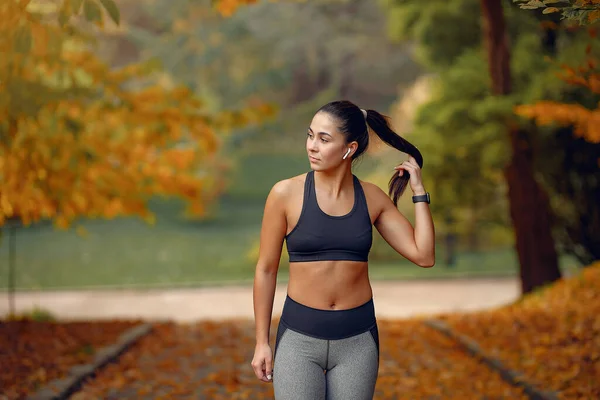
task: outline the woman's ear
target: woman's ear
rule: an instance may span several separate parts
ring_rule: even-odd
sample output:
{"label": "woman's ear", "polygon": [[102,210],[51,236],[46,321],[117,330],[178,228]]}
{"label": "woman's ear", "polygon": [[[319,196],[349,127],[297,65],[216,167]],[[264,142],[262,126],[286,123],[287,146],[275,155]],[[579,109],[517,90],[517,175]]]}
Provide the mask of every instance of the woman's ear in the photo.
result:
{"label": "woman's ear", "polygon": [[358,142],[354,141],[350,143],[349,142],[348,146],[351,150],[350,156],[351,155],[353,155],[357,152],[358,148]]}

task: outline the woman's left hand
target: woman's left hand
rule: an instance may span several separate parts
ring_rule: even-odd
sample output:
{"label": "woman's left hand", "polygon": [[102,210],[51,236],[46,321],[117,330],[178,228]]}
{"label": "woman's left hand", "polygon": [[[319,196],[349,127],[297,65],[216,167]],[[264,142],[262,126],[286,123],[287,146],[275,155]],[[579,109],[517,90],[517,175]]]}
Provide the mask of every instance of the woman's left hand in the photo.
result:
{"label": "woman's left hand", "polygon": [[421,173],[421,169],[417,163],[415,157],[409,156],[408,160],[404,161],[399,165],[393,168],[399,172],[399,176],[403,176],[405,170],[410,175],[409,182],[411,189],[415,195],[425,194],[425,192],[422,181]]}

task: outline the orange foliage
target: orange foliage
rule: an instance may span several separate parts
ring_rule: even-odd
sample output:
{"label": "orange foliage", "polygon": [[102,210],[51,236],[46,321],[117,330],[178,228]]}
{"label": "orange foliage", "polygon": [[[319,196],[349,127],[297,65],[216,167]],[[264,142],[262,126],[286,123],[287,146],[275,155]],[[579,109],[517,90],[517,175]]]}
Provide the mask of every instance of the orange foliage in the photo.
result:
{"label": "orange foliage", "polygon": [[[188,213],[202,215],[208,202],[223,190],[222,179],[218,178],[221,166],[216,156],[221,140],[217,134],[233,127],[258,121],[273,110],[260,103],[240,112],[209,114],[191,91],[184,87],[166,88],[154,83],[154,68],[149,64],[133,64],[113,70],[96,55],[85,34],[77,33],[85,24],[75,18],[77,25],[67,25],[64,15],[74,16],[73,1],[45,3],[45,8],[30,0],[9,0],[0,7],[0,121],[0,227],[8,218],[16,218],[27,224],[46,218],[53,219],[57,226],[65,228],[78,216],[110,218],[123,215],[137,215],[152,222],[152,216],[145,205],[152,195],[178,196],[188,201]],[[101,26],[97,0],[86,0],[82,9],[88,19]],[[54,23],[58,11],[61,24]],[[101,4],[111,4],[110,0],[103,0]],[[63,8],[49,7],[56,3]],[[117,12],[109,7],[115,17]]]}
{"label": "orange foliage", "polygon": [[[592,143],[600,143],[600,102],[596,109],[589,109],[577,104],[567,104],[550,101],[540,101],[532,105],[523,105],[515,107],[515,114],[523,116],[535,120],[538,125],[545,125],[556,123],[565,126],[574,126],[574,134]],[[564,71],[560,78],[571,84],[588,88],[592,93],[600,94],[600,72],[598,62],[599,61],[590,56],[585,65],[577,69],[565,65],[561,66]],[[589,31],[592,37],[596,37],[596,33],[593,29]],[[589,56],[592,53],[589,45],[586,51]]]}
{"label": "orange foliage", "polygon": [[242,6],[247,5],[253,4],[257,2],[257,0],[216,0],[216,8],[223,16],[227,17],[233,15],[238,8]]}
{"label": "orange foliage", "polygon": [[544,291],[526,296],[521,302],[490,311],[447,316],[446,320],[453,328],[477,341],[487,353],[500,359],[507,367],[523,372],[529,381],[544,389],[559,391],[562,399],[600,399],[600,318],[600,262],[581,271],[581,276],[561,280]]}
{"label": "orange foliage", "polygon": [[92,362],[96,351],[102,347],[114,344],[122,333],[140,323],[138,321],[74,322],[61,323],[47,322],[37,322],[25,319],[21,320],[0,321],[0,366],[0,398],[13,399],[24,399],[39,387],[55,379],[63,378],[73,366]]}
{"label": "orange foliage", "polygon": [[591,110],[577,104],[569,104],[547,101],[540,101],[533,105],[523,106],[518,106],[515,111],[519,115],[534,119],[538,125],[548,125],[553,123],[557,123],[566,126],[573,126],[575,135],[583,138],[587,141],[593,143],[600,143],[600,105],[597,109]]}

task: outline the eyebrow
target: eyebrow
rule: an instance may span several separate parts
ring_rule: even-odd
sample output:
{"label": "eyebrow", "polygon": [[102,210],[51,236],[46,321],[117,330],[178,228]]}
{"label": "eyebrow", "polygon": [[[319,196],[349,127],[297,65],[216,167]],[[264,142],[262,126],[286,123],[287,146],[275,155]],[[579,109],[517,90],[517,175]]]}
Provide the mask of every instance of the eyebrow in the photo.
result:
{"label": "eyebrow", "polygon": [[[318,132],[318,134],[326,135],[330,137],[332,137],[332,135],[326,132]],[[314,133],[314,132],[310,127],[309,125],[308,130],[310,131]]]}

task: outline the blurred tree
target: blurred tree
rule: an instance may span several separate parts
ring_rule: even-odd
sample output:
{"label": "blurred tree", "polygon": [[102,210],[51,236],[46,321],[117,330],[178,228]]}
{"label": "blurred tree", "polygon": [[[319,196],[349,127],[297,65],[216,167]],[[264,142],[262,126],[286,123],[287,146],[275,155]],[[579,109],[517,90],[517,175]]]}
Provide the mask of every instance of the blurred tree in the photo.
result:
{"label": "blurred tree", "polygon": [[[477,3],[461,0],[428,2],[426,6],[419,2],[390,0],[390,33],[401,40],[414,40],[415,54],[438,78],[430,101],[420,108],[414,127],[407,135],[414,136],[414,142],[430,156],[422,173],[433,183],[438,206],[432,208],[437,214],[440,225],[451,215],[456,215],[457,226],[455,230],[462,233],[470,231],[478,232],[485,237],[490,228],[507,222],[500,210],[508,208],[505,197],[505,185],[501,171],[508,162],[510,154],[506,139],[506,126],[517,126],[512,110],[517,103],[534,101],[543,98],[564,98],[573,95],[567,85],[555,79],[553,66],[542,55],[554,55],[560,60],[573,60],[578,58],[575,49],[585,45],[580,32],[569,30],[562,37],[561,46],[557,45],[557,31],[548,29],[548,23],[541,23],[533,16],[512,7],[503,10],[507,17],[506,36],[510,39],[513,56],[507,58],[511,68],[486,74],[486,66],[499,67],[502,63],[486,63],[481,42],[472,38],[482,36],[481,9]],[[556,129],[538,133],[533,126],[524,125],[518,128],[529,136],[530,145],[537,149],[549,139],[558,134]],[[554,169],[556,158],[533,161],[537,169],[531,172],[540,178]],[[510,91],[503,95],[496,95],[503,74],[509,73]],[[474,215],[469,210],[476,211],[472,229],[461,229],[465,215]],[[483,201],[478,207],[475,203],[480,195]],[[594,214],[594,207],[585,210]],[[581,152],[592,150],[578,147]],[[464,157],[455,159],[462,152]],[[553,148],[559,152],[565,149]]]}
{"label": "blurred tree", "polygon": [[[280,150],[297,152],[297,140],[290,140],[289,136],[300,137],[297,133],[321,102],[344,96],[354,98],[372,107],[387,107],[397,97],[396,85],[411,82],[422,70],[409,56],[408,45],[392,43],[385,30],[385,14],[378,5],[355,0],[347,1],[324,0],[309,2],[283,1],[275,4],[261,2],[252,7],[244,7],[225,19],[211,8],[208,1],[172,2],[165,0],[146,2],[119,0],[124,15],[135,22],[110,35],[111,44],[105,47],[118,57],[131,57],[130,48],[146,48],[143,57],[159,57],[171,75],[210,98],[210,106],[216,109],[235,106],[243,99],[261,98],[274,104],[282,111],[280,117],[258,129],[253,128],[236,131],[229,142],[232,146],[264,150],[266,142],[270,152],[275,144]],[[262,140],[246,140],[258,137]]]}
{"label": "blurred tree", "polygon": [[[516,247],[519,259],[522,293],[527,293],[538,287],[559,279],[561,275],[558,264],[558,259],[553,237],[549,198],[546,191],[536,180],[533,167],[534,152],[530,133],[508,119],[507,128],[510,140],[510,149],[511,159],[505,170],[505,176],[507,181],[510,210],[516,238]],[[488,57],[488,67],[491,80],[492,95],[505,96],[512,94],[512,84],[509,45],[505,18],[501,0],[480,0],[485,23],[484,28]]]}
{"label": "blurred tree", "polygon": [[[120,4],[124,14],[132,20],[129,24],[118,31],[107,32],[103,38],[103,49],[107,56],[116,63],[131,57],[137,60],[144,58],[156,58],[160,60],[168,74],[209,99],[208,106],[212,109],[219,109],[246,106],[245,102],[259,92],[264,93],[265,81],[272,83],[272,88],[276,88],[282,77],[277,75],[279,71],[274,67],[280,60],[265,56],[259,57],[267,52],[252,36],[243,23],[235,24],[219,15],[204,1],[173,3],[165,0],[151,1],[141,1],[121,0]],[[124,48],[134,50],[125,52]]]}
{"label": "blurred tree", "polygon": [[[585,52],[587,59],[585,64],[576,68],[563,64],[560,68],[564,71],[559,77],[574,87],[584,88],[587,93],[581,90],[575,90],[577,102],[565,103],[555,101],[543,100],[531,105],[520,105],[515,108],[516,113],[525,117],[534,119],[538,125],[557,125],[562,126],[554,137],[543,145],[549,147],[553,146],[563,151],[546,150],[557,155],[557,161],[544,177],[549,183],[548,185],[561,201],[556,213],[559,220],[557,232],[562,247],[579,259],[583,265],[588,265],[600,258],[600,238],[597,234],[600,229],[600,213],[597,199],[600,198],[600,183],[597,178],[600,167],[600,81],[598,58],[593,54],[591,45],[586,45]],[[593,40],[596,36],[596,29],[589,29],[589,35]]]}
{"label": "blurred tree", "polygon": [[[556,123],[565,126],[573,126],[575,135],[583,138],[587,141],[593,143],[600,143],[600,102],[595,109],[591,109],[582,104],[576,103],[569,104],[553,101],[539,101],[533,105],[521,105],[514,108],[517,114],[534,119],[538,125],[545,125]],[[585,64],[577,68],[566,65],[561,66],[563,73],[559,77],[568,83],[586,88],[595,95],[600,95],[600,68],[599,61],[592,53],[593,46],[589,44],[585,51],[587,58]],[[596,38],[596,29],[589,29],[590,38]]]}
{"label": "blurred tree", "polygon": [[[101,217],[134,214],[147,218],[152,217],[146,207],[146,199],[156,194],[182,197],[189,201],[189,213],[202,216],[206,205],[220,190],[220,184],[214,177],[214,155],[219,143],[215,132],[240,123],[250,122],[258,116],[257,110],[249,110],[245,113],[225,113],[210,115],[202,110],[202,103],[185,87],[162,88],[154,79],[152,63],[133,64],[117,69],[112,69],[95,56],[86,36],[80,28],[82,22],[69,23],[69,17],[82,13],[88,21],[103,25],[100,4],[108,5],[115,20],[119,12],[109,0],[98,3],[86,0],[80,8],[72,8],[81,3],[69,1],[39,4],[34,2],[13,0],[2,6],[0,45],[4,56],[0,65],[0,80],[2,88],[0,135],[2,185],[0,191],[0,225],[6,218],[17,217],[25,224],[51,217],[59,227],[67,227],[76,216]],[[62,22],[58,25],[50,23],[57,18]]]}
{"label": "blurred tree", "polygon": [[[411,1],[399,3],[389,2],[389,32],[396,39],[412,42],[416,58],[432,72],[428,100],[417,110],[412,126],[397,130],[427,154],[426,166],[422,171],[424,178],[431,183],[431,192],[438,199],[431,207],[437,222],[436,230],[454,248],[461,247],[469,251],[481,251],[492,246],[507,245],[511,243],[507,212],[506,189],[501,172],[502,167],[507,161],[503,115],[511,111],[511,100],[490,96],[489,77],[486,73],[486,64],[481,52],[480,7],[471,1],[431,2],[426,5]],[[388,173],[386,165],[398,156],[391,151],[378,157],[385,160],[373,179],[381,174],[381,185],[387,183]],[[413,116],[391,112],[395,120],[413,119]],[[454,259],[449,250],[448,259]],[[415,96],[407,93],[409,100]]]}
{"label": "blurred tree", "polygon": [[[560,2],[543,2],[519,1],[521,9],[543,9],[543,14],[555,15],[561,11],[561,21],[547,17],[543,24],[549,37],[555,39],[548,42],[556,47],[557,32],[563,19],[568,31],[576,30],[570,22],[576,22],[580,25],[596,25],[589,29],[590,43],[586,45],[584,52],[579,46],[576,51],[586,54],[587,60],[578,66],[568,65],[573,63],[573,58],[566,58],[560,66],[563,73],[558,76],[572,86],[569,91],[568,103],[544,99],[532,105],[522,105],[515,108],[517,114],[534,119],[538,125],[562,125],[555,134],[541,144],[542,150],[557,155],[555,163],[545,165],[552,167],[542,176],[547,186],[556,198],[555,214],[557,219],[556,235],[560,249],[573,255],[585,266],[600,258],[600,239],[597,234],[600,229],[600,206],[597,200],[600,196],[600,183],[597,178],[599,170],[600,144],[600,113],[598,108],[600,91],[600,74],[598,70],[598,51],[594,55],[592,44],[597,36],[597,24],[600,17],[600,1],[565,0]],[[586,89],[577,91],[577,87]]]}
{"label": "blurred tree", "polygon": [[153,215],[147,208],[147,200],[154,195],[177,196],[186,200],[188,215],[203,216],[211,200],[223,189],[216,153],[219,144],[218,132],[258,120],[271,110],[260,105],[237,112],[209,113],[203,109],[203,104],[188,88],[180,86],[164,87],[155,77],[156,66],[150,62],[128,65],[114,69],[94,54],[93,40],[96,29],[105,27],[105,12],[116,23],[120,22],[120,12],[112,0],[59,0],[53,1],[7,0],[0,7],[0,176],[0,227],[10,220],[26,225],[45,219],[52,220],[57,227],[66,228],[78,217],[97,217],[110,218],[127,215],[138,215],[151,223]]}

